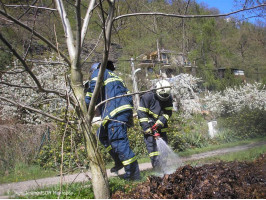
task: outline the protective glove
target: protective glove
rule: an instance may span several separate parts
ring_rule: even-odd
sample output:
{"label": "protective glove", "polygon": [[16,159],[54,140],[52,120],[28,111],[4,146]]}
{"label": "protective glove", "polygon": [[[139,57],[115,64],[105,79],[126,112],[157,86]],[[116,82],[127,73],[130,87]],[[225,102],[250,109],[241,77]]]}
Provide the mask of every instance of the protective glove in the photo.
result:
{"label": "protective glove", "polygon": [[146,134],[148,134],[152,135],[152,131],[153,132],[151,128],[149,128],[143,132]]}
{"label": "protective glove", "polygon": [[152,127],[151,129],[155,132],[158,128],[159,127],[158,124],[155,123]]}

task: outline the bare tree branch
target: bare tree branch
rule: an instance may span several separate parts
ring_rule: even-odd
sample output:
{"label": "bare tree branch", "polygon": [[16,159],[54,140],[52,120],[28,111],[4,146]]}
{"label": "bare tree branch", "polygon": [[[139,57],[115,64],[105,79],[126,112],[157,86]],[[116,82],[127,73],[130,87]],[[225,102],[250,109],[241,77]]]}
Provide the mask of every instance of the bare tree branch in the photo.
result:
{"label": "bare tree branch", "polygon": [[28,66],[25,61],[17,52],[8,41],[4,38],[2,34],[0,32],[0,38],[2,41],[12,52],[19,60],[22,64],[25,69],[29,74],[32,78],[36,84],[40,91],[44,91],[44,90],[41,85],[41,84],[34,74]]}
{"label": "bare tree branch", "polygon": [[[23,14],[18,17],[18,20],[22,18],[24,15],[28,13],[31,8],[29,7]],[[32,4],[33,7],[37,2],[39,0],[35,0]]]}
{"label": "bare tree branch", "polygon": [[[57,49],[55,45],[50,41],[46,38],[28,26],[16,19],[12,16],[6,13],[2,10],[0,8],[0,14],[1,14],[12,21],[30,32],[31,32],[37,37],[48,45],[53,49],[56,51],[57,51]],[[63,57],[66,62],[70,65],[70,61],[68,59],[63,53],[64,52],[59,51],[61,56]]]}
{"label": "bare tree branch", "polygon": [[[100,68],[96,84],[91,100],[90,105],[88,112],[89,123],[91,123],[92,119],[94,115],[94,110],[99,93],[102,82],[105,69],[106,68],[109,51],[110,44],[111,40],[111,32],[113,21],[114,14],[114,10],[115,6],[114,5],[114,1],[113,3],[109,1],[109,8],[108,17],[106,21],[106,25],[105,27],[105,23],[103,27],[104,31],[105,47],[104,52],[103,61]],[[101,8],[103,13],[102,5],[100,1]]]}
{"label": "bare tree branch", "polygon": [[0,81],[0,84],[6,85],[12,87],[22,88],[29,89],[38,90],[38,87],[27,86],[23,85],[19,85],[11,84],[6,82]]}
{"label": "bare tree branch", "polygon": [[103,31],[102,31],[99,36],[97,41],[94,47],[88,55],[84,60],[82,64],[81,63],[81,68],[83,65],[90,56],[94,51],[98,45],[101,37],[102,37]]}
{"label": "bare tree branch", "polygon": [[41,84],[37,78],[31,70],[27,64],[23,59],[11,45],[3,36],[0,32],[0,38],[3,42],[12,52],[19,60],[22,64],[25,69],[29,74],[32,78],[34,82],[35,82],[37,86],[39,91],[41,92],[52,93],[58,95],[58,96],[66,98],[65,95],[57,91],[53,90],[44,89]]}
{"label": "bare tree branch", "polygon": [[264,2],[263,4],[248,8],[244,8],[236,11],[224,14],[210,15],[181,15],[171,14],[155,12],[151,13],[134,13],[122,15],[118,16],[114,18],[114,21],[122,18],[136,16],[153,16],[155,15],[168,17],[185,18],[183,19],[196,18],[202,18],[223,17],[227,16],[241,12],[250,10],[265,6],[266,5]]}
{"label": "bare tree branch", "polygon": [[81,46],[83,46],[83,43],[87,32],[88,26],[91,16],[92,12],[94,8],[95,2],[95,0],[91,0],[89,6],[87,10],[86,15],[84,19],[84,20],[81,32]]}
{"label": "bare tree branch", "polygon": [[143,91],[132,93],[130,93],[126,94],[113,97],[100,102],[100,103],[95,106],[95,110],[97,110],[98,107],[103,104],[109,101],[114,99],[123,97],[128,96],[132,96],[138,94],[143,94],[147,92],[154,91],[158,89],[169,88],[169,86],[164,86],[166,87],[155,88]]}
{"label": "bare tree branch", "polygon": [[57,9],[45,7],[34,6],[28,5],[4,5],[7,7],[16,7],[14,8],[19,7],[26,7],[40,9],[53,11],[57,11]]}
{"label": "bare tree branch", "polygon": [[68,17],[64,7],[63,2],[62,0],[55,0],[57,7],[57,9],[61,18],[63,26],[65,33],[66,40],[69,54],[71,62],[71,65],[75,57],[76,49],[75,51],[74,40],[73,35],[70,23],[68,19]]}
{"label": "bare tree branch", "polygon": [[13,101],[4,97],[1,97],[0,95],[0,99],[10,103],[18,107],[19,107],[35,112],[48,117],[57,121],[62,122],[67,122],[63,119],[61,119],[54,116],[50,114],[44,112],[40,110],[30,107],[26,105],[24,105],[20,103]]}

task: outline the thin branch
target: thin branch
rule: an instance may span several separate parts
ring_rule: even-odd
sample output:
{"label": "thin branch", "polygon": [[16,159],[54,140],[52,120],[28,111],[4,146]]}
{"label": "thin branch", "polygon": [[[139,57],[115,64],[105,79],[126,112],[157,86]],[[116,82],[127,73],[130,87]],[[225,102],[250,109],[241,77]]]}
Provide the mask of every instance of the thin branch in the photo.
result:
{"label": "thin branch", "polygon": [[76,52],[75,58],[75,62],[78,64],[74,64],[75,66],[80,67],[79,62],[80,64],[80,60],[81,44],[81,28],[82,30],[81,25],[82,27],[81,22],[81,13],[80,6],[81,0],[77,0],[76,3],[76,23],[77,21],[76,26],[76,47],[75,54]]}
{"label": "thin branch", "polygon": [[87,10],[86,15],[84,19],[84,20],[81,32],[81,46],[83,46],[83,43],[88,29],[88,25],[92,14],[92,12],[95,7],[94,8],[95,2],[95,0],[91,0],[89,6]]}
{"label": "thin branch", "polygon": [[103,31],[102,31],[99,36],[97,41],[94,47],[88,55],[84,60],[82,64],[81,63],[81,68],[83,65],[90,56],[94,51],[98,45],[100,41],[101,36],[102,38]]}
{"label": "thin branch", "polygon": [[[25,54],[23,58],[23,60],[25,60],[27,56],[32,43],[33,36],[33,32],[32,31],[29,44]],[[35,13],[33,26],[32,29],[34,31],[36,19],[38,17],[36,17],[38,12],[38,8]]]}
{"label": "thin branch", "polygon": [[128,96],[130,96],[138,94],[143,94],[147,92],[154,91],[158,89],[168,88],[170,87],[171,89],[171,86],[164,86],[166,87],[155,88],[144,91],[137,92],[133,93],[130,93],[126,94],[113,97],[100,102],[99,105],[98,103],[96,107],[95,105],[95,109],[96,111],[98,107],[103,104],[109,101],[114,99],[123,97]]}
{"label": "thin branch", "polygon": [[50,118],[60,122],[66,122],[65,120],[58,118],[50,114],[44,112],[40,110],[30,107],[26,105],[24,105],[20,103],[13,101],[4,97],[1,97],[0,95],[0,99],[10,103],[18,107],[19,107],[35,112]]}
{"label": "thin branch", "polygon": [[[107,63],[111,38],[111,31],[113,23],[114,11],[115,4],[109,1],[108,0],[109,6],[109,10],[108,15],[106,28],[104,23],[104,27],[103,25],[104,31],[105,47],[104,52],[103,61],[99,71],[98,78],[96,82],[96,85],[93,93],[92,96],[89,109],[88,112],[88,120],[90,124],[94,115],[94,110],[98,96],[100,91],[101,85],[103,79],[104,73]],[[103,10],[101,2],[100,2],[102,13],[103,11]]]}
{"label": "thin branch", "polygon": [[19,60],[22,64],[25,69],[29,74],[32,78],[36,84],[40,91],[44,91],[44,90],[41,85],[41,84],[37,78],[28,66],[25,61],[17,52],[8,41],[4,38],[2,34],[0,32],[0,38],[2,41],[12,52]]}
{"label": "thin branch", "polygon": [[57,11],[57,9],[45,7],[34,6],[28,5],[4,5],[7,7],[26,7],[40,9],[53,11]]}
{"label": "thin branch", "polygon": [[[24,15],[28,13],[31,8],[29,7],[23,14],[18,17],[18,20],[20,20]],[[35,0],[32,4],[33,7],[37,2],[39,0]]]}
{"label": "thin branch", "polygon": [[12,87],[22,88],[29,89],[38,90],[38,87],[35,87],[23,85],[19,85],[11,84],[6,82],[0,81],[0,84],[6,85]]}
{"label": "thin branch", "polygon": [[[0,8],[0,14],[1,14],[7,18],[11,20],[15,23],[22,27],[23,28],[29,31],[30,32],[31,32],[37,37],[48,45],[53,49],[56,51],[57,51],[57,49],[55,45],[50,41],[46,38],[25,24],[16,19],[12,16],[6,13],[2,10]],[[64,53],[60,51],[60,54],[69,65],[70,65],[70,61],[68,59],[64,54]]]}
{"label": "thin branch", "polygon": [[12,52],[19,60],[22,64],[25,69],[29,74],[32,78],[33,80],[36,84],[40,92],[52,93],[58,95],[58,96],[66,98],[65,95],[57,91],[53,90],[44,89],[41,85],[41,84],[38,79],[31,70],[27,64],[23,59],[11,45],[3,36],[0,32],[0,38],[3,42]]}
{"label": "thin branch", "polygon": [[181,15],[171,14],[155,12],[151,13],[134,13],[122,15],[118,16],[114,18],[114,21],[119,19],[128,17],[137,16],[154,16],[154,15],[170,17],[182,18],[186,19],[193,18],[206,18],[219,17],[223,17],[227,16],[241,12],[250,10],[265,6],[266,5],[264,2],[263,4],[248,8],[244,8],[236,11],[224,14],[210,15]]}
{"label": "thin branch", "polygon": [[74,44],[74,40],[72,31],[70,23],[68,19],[68,17],[64,7],[63,2],[62,0],[55,0],[57,7],[57,9],[61,18],[65,34],[68,50],[70,57],[71,63],[72,65],[72,62],[75,58],[75,52],[76,52]]}

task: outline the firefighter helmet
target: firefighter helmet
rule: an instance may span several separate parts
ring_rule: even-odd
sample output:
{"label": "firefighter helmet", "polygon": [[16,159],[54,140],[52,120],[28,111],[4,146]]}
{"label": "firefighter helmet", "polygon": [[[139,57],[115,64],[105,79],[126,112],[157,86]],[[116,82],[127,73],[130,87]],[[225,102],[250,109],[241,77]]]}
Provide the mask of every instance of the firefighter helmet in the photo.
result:
{"label": "firefighter helmet", "polygon": [[[171,90],[170,86],[171,86],[169,82],[165,80],[160,80],[160,81],[156,83],[156,90],[157,88],[156,93],[157,95],[160,100],[165,101],[169,99]],[[160,87],[166,87],[168,88],[162,88]],[[161,88],[161,89],[157,89],[160,88]],[[169,87],[167,87],[168,85]]]}
{"label": "firefighter helmet", "polygon": [[91,66],[90,71],[90,73],[94,73],[92,72],[97,69],[101,63],[97,62],[98,63],[95,63]]}

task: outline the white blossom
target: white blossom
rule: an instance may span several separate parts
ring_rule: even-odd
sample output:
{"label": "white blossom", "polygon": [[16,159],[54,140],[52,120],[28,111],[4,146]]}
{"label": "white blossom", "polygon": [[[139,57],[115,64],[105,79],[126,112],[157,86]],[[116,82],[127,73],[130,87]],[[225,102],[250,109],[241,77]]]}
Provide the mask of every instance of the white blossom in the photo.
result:
{"label": "white blossom", "polygon": [[[11,100],[43,111],[49,113],[58,113],[63,108],[67,106],[65,100],[54,94],[48,93],[50,94],[42,93],[38,92],[37,89],[25,87],[37,87],[31,76],[25,71],[23,67],[15,62],[12,68],[9,67],[8,73],[4,73],[1,78],[1,82],[7,83],[11,85],[4,84],[0,84],[0,90],[1,96],[7,98]],[[33,64],[32,69],[31,69],[34,74],[40,82],[42,86],[46,89],[58,91],[65,94],[65,75],[68,69],[65,65],[57,65],[55,66],[51,64],[39,65],[41,64]],[[1,101],[0,105],[2,109],[1,112],[1,117],[4,119],[15,117],[21,115],[21,110],[15,106],[5,101]],[[38,123],[44,119],[43,117],[38,114],[26,110],[22,110],[25,115],[23,115],[25,121],[33,123]],[[61,61],[57,58],[50,58],[45,60],[45,62],[50,63],[57,61]],[[22,86],[20,87],[10,86],[10,85]]]}
{"label": "white blossom", "polygon": [[243,108],[256,109],[265,110],[266,108],[266,94],[265,85],[260,84],[262,83],[257,83],[251,84],[247,84],[239,87],[227,88],[222,92],[213,93],[209,92],[207,94],[203,100],[204,104],[205,105],[207,110],[211,111],[215,116],[219,116],[222,114],[229,113],[236,113],[243,109]]}

